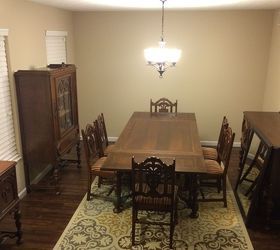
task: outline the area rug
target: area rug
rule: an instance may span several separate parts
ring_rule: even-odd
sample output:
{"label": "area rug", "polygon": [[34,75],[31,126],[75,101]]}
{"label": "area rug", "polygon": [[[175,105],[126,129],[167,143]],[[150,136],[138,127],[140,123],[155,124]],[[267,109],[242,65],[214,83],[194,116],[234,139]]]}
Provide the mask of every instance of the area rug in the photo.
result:
{"label": "area rug", "polygon": [[[169,228],[156,226],[138,226],[136,232],[137,237],[135,246],[131,247],[131,209],[129,206],[122,212],[117,214],[113,212],[113,207],[114,193],[107,197],[105,196],[110,187],[104,185],[100,188],[97,187],[97,182],[95,181],[92,187],[93,191],[98,195],[88,202],[85,196],[73,216],[54,248],[55,249],[80,250],[84,249],[105,250],[129,249],[154,250],[169,249]],[[190,211],[181,200],[179,203],[178,212],[178,223],[175,228],[174,237],[174,249],[187,250],[210,250],[214,249],[231,250],[253,249],[251,242],[244,224],[231,187],[228,185],[227,197],[228,201],[228,207],[224,208],[222,202],[201,202],[199,205],[199,216],[196,220],[189,217]],[[217,190],[208,188],[204,191],[204,195],[213,197],[217,195]],[[166,219],[164,214],[155,215],[150,213],[143,216],[152,217],[157,216],[158,221]]]}

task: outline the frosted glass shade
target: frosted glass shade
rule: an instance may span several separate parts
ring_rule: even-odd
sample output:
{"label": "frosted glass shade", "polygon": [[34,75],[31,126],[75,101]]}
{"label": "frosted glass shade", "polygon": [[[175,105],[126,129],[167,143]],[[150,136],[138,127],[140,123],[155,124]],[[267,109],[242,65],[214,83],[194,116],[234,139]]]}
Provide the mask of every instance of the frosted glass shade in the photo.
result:
{"label": "frosted glass shade", "polygon": [[165,48],[165,42],[161,41],[159,43],[159,47],[157,48],[148,48],[144,50],[144,56],[147,62],[151,64],[163,63],[172,64],[176,64],[180,58],[181,54],[181,50],[174,48]]}

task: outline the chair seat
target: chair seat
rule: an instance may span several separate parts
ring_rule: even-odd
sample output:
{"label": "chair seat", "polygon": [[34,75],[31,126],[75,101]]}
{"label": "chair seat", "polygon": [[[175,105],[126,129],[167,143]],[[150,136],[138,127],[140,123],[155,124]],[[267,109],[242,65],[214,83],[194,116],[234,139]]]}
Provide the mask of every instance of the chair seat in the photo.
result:
{"label": "chair seat", "polygon": [[[136,205],[140,208],[143,206],[143,207],[147,208],[151,208],[151,210],[153,210],[152,208],[156,206],[157,208],[157,210],[165,210],[169,208],[171,206],[171,202],[172,202],[171,198],[165,197],[160,198],[158,197],[153,198],[149,196],[150,197],[148,197],[141,195],[137,195],[135,198]],[[174,188],[174,193],[173,197],[174,201],[177,196],[178,188],[179,187],[175,185]],[[148,192],[149,190],[149,188],[147,184],[144,184],[143,187],[143,192]],[[160,193],[163,193],[163,185],[159,185],[157,190],[159,194]],[[171,186],[168,186],[168,193],[172,194],[171,193]],[[139,191],[139,185],[136,185],[136,192]]]}
{"label": "chair seat", "polygon": [[111,152],[112,152],[115,146],[114,144],[111,144],[107,146],[104,152],[105,155],[107,155]]}
{"label": "chair seat", "polygon": [[216,149],[217,148],[206,147],[202,147],[202,148],[204,159],[215,160],[219,159],[218,158],[218,153]]}
{"label": "chair seat", "polygon": [[205,160],[205,165],[207,169],[208,174],[223,174],[224,170],[223,166],[218,163],[217,161],[213,160]]}
{"label": "chair seat", "polygon": [[103,157],[99,158],[91,167],[91,170],[93,173],[94,174],[104,178],[111,178],[115,176],[115,172],[111,171],[107,171],[101,170],[101,168],[107,158],[108,157]]}

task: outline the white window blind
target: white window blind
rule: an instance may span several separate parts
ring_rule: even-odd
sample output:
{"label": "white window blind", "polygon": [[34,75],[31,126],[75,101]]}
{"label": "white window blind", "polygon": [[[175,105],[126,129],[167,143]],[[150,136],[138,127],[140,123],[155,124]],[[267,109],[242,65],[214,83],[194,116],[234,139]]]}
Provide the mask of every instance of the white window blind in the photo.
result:
{"label": "white window blind", "polygon": [[67,63],[66,59],[66,42],[67,32],[63,31],[47,31],[46,34],[46,39],[47,59],[47,64],[56,64]]}
{"label": "white window blind", "polygon": [[7,34],[7,30],[0,29],[0,160],[12,160],[16,161],[20,158],[17,151],[15,137],[15,132],[14,128],[12,108],[11,99],[10,84],[9,86],[8,70],[6,52],[6,40],[5,38]]}

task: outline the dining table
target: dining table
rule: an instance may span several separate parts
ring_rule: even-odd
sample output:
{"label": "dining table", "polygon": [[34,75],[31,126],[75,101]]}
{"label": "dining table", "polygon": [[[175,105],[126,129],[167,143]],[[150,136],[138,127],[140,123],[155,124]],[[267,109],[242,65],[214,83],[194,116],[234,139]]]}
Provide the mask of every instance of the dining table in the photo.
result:
{"label": "dining table", "polygon": [[177,162],[175,168],[176,174],[182,174],[187,177],[190,183],[189,186],[188,198],[181,195],[182,199],[187,202],[191,212],[190,217],[194,218],[198,218],[198,204],[199,182],[199,175],[207,173],[198,131],[195,113],[161,113],[139,112],[134,112],[130,118],[115,144],[112,151],[108,155],[101,170],[116,171],[116,199],[114,212],[118,212],[122,211],[122,176],[127,173],[130,173],[132,168],[132,157],[134,156],[135,160],[139,162],[144,160],[148,157],[155,156],[167,163],[172,163],[173,159]]}

